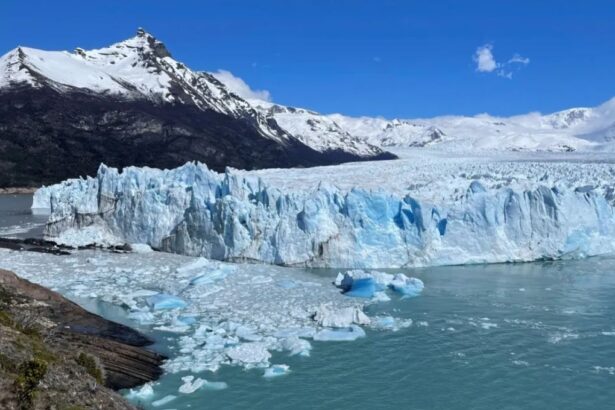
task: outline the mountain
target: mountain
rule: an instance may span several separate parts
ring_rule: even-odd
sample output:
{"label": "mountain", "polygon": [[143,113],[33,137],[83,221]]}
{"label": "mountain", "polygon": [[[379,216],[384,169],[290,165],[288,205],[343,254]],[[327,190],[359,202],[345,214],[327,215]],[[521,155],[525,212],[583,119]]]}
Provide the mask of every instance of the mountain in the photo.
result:
{"label": "mountain", "polygon": [[472,116],[446,116],[424,119],[387,119],[380,117],[352,117],[339,114],[322,114],[308,109],[292,107],[254,99],[247,99],[249,103],[266,118],[273,120],[281,127],[308,145],[318,150],[335,149],[345,149],[362,156],[375,155],[370,149],[389,149],[395,147],[426,147],[446,151],[543,151],[562,152],[582,150],[615,150],[615,99],[593,108],[573,108],[545,115],[537,113],[507,117],[499,117],[483,114]]}
{"label": "mountain", "polygon": [[471,117],[459,116],[445,116],[426,119],[390,119],[365,117],[355,118],[337,114],[327,116],[344,130],[368,143],[383,147],[406,147],[430,145],[442,150],[465,151],[489,150],[494,151],[570,151],[594,149],[613,149],[609,144],[615,137],[615,98],[597,107],[589,108],[574,108],[544,115],[537,113],[507,117],[499,117],[483,114]]}
{"label": "mountain", "polygon": [[0,57],[0,186],[27,186],[56,182],[65,178],[94,173],[101,161],[115,166],[140,165],[168,168],[193,160],[205,162],[213,169],[222,170],[227,166],[245,169],[321,165],[369,159],[392,159],[396,156],[358,140],[349,148],[343,144],[311,146],[305,138],[297,137],[280,126],[277,122],[231,91],[210,73],[193,71],[173,58],[162,42],[140,28],[136,36],[102,49],[90,50],[76,49],[73,53],[39,50],[21,46]]}

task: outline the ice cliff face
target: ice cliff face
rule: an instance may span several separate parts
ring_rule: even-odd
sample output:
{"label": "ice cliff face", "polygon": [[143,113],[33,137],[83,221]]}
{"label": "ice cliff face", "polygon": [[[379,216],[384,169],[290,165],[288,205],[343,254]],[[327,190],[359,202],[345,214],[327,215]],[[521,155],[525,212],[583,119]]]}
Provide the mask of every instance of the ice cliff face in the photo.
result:
{"label": "ice cliff face", "polygon": [[291,192],[278,190],[253,177],[229,171],[220,175],[201,164],[190,163],[173,170],[127,168],[122,172],[102,165],[96,177],[85,180],[71,180],[36,192],[34,205],[49,206],[51,215],[45,234],[67,243],[112,242],[146,243],[161,250],[222,260],[250,260],[283,265],[302,265],[320,267],[393,267],[516,261],[588,256],[615,251],[615,218],[611,187],[572,186],[568,184],[539,181],[524,188],[510,185],[487,188],[477,180],[468,184],[459,196],[435,204],[412,196],[412,190],[404,195],[368,191],[360,188],[345,190],[321,184],[317,188]]}

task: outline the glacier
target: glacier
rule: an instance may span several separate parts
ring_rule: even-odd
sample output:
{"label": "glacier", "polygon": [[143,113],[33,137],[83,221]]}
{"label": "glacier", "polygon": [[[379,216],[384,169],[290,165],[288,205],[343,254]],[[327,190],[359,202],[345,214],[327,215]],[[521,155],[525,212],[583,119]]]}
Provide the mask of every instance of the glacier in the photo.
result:
{"label": "glacier", "polygon": [[[50,215],[44,233],[49,238],[68,245],[136,243],[148,245],[157,250],[228,261],[253,261],[288,266],[351,268],[389,268],[479,263],[513,262],[589,256],[610,253],[615,250],[615,221],[612,180],[615,173],[611,164],[544,161],[518,161],[442,160],[422,161],[413,158],[408,161],[384,161],[380,164],[351,164],[302,170],[228,171],[216,174],[201,163],[189,163],[172,170],[129,167],[122,171],[101,165],[95,178],[70,180],[38,190],[34,196],[33,207],[47,209]],[[346,173],[354,173],[352,182],[337,181]],[[381,182],[381,189],[361,185],[365,179],[368,185]]]}

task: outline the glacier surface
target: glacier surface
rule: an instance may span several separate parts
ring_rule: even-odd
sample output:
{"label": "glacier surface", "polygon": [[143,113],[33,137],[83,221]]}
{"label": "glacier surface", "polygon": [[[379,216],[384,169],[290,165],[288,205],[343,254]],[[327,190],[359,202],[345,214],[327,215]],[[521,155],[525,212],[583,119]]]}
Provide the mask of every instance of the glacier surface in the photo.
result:
{"label": "glacier surface", "polygon": [[83,245],[89,242],[105,244],[129,243],[146,244],[158,250],[225,261],[255,261],[288,266],[376,268],[519,261],[588,256],[613,252],[615,248],[613,165],[607,161],[590,163],[553,158],[529,160],[525,159],[443,158],[436,155],[426,159],[429,151],[423,150],[404,161],[387,161],[293,170],[238,171],[229,169],[223,175],[212,171],[202,164],[192,163],[170,170],[129,167],[121,171],[102,165],[94,178],[70,180],[38,191],[33,202],[36,207],[47,205],[51,215],[45,231],[47,237],[66,244]]}

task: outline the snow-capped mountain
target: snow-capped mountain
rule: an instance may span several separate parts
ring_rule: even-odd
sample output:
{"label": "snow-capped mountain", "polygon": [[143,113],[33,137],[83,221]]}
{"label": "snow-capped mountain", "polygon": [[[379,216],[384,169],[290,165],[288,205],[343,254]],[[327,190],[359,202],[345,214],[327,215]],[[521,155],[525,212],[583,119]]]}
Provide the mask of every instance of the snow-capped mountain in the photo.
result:
{"label": "snow-capped mountain", "polygon": [[376,147],[383,149],[394,147],[422,147],[431,146],[448,151],[572,151],[590,149],[615,149],[609,142],[615,140],[615,98],[595,108],[573,108],[545,115],[537,113],[507,117],[499,117],[483,114],[471,117],[463,116],[445,116],[426,119],[387,119],[380,117],[351,117],[340,114],[322,114],[308,109],[285,106],[255,99],[248,99],[249,103],[266,117],[272,119],[284,129],[317,150],[343,148],[361,155],[368,155]]}
{"label": "snow-capped mountain", "polygon": [[190,160],[206,161],[212,168],[222,170],[226,166],[246,168],[309,166],[368,159],[391,159],[393,155],[359,140],[346,148],[344,141],[329,145],[294,135],[278,125],[276,121],[230,90],[211,73],[194,71],[173,58],[162,42],[140,28],[136,36],[108,47],[94,50],[50,51],[19,47],[0,57],[0,167],[7,170],[0,184],[7,185],[53,182],[67,177],[93,173],[101,161],[121,166],[137,164],[164,167],[173,167]]}
{"label": "snow-capped mountain", "polygon": [[363,138],[358,137],[341,127],[336,121],[329,117],[307,109],[290,107],[258,100],[250,100],[251,104],[267,118],[274,121],[285,130],[308,146],[321,152],[336,150],[343,150],[364,157],[376,156],[381,155],[382,149]]}
{"label": "snow-capped mountain", "polygon": [[272,138],[282,140],[290,137],[274,125],[268,124],[247,102],[231,92],[213,76],[205,72],[194,72],[178,61],[174,60],[164,44],[140,28],[136,36],[105,48],[90,50],[77,49],[72,53],[64,51],[47,51],[23,47],[18,47],[0,58],[0,88],[21,84],[27,84],[37,88],[48,86],[60,91],[82,91],[134,100],[144,99],[159,103],[177,103],[194,105],[204,110],[210,110],[240,118],[251,120],[263,134]]}
{"label": "snow-capped mountain", "polygon": [[509,117],[497,117],[484,114],[471,117],[457,116],[445,116],[428,119],[394,120],[365,117],[356,118],[335,114],[328,116],[337,124],[352,135],[372,144],[383,147],[397,146],[401,147],[435,145],[447,150],[502,150],[525,151],[568,151],[590,149],[610,149],[608,144],[615,136],[615,98],[595,108],[575,108],[545,115],[534,113]]}

